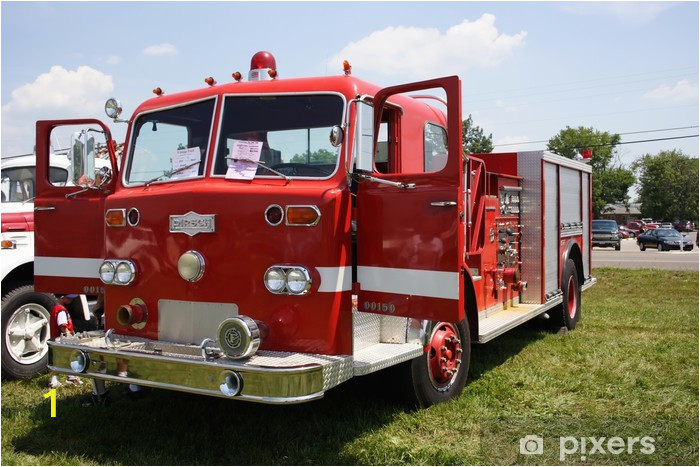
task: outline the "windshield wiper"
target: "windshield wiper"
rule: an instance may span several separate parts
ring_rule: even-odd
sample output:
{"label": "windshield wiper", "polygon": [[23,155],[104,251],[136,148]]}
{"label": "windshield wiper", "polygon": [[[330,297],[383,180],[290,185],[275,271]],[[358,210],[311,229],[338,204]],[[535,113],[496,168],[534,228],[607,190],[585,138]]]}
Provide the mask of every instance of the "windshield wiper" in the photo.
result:
{"label": "windshield wiper", "polygon": [[247,162],[256,164],[261,167],[283,178],[286,182],[286,184],[290,183],[292,179],[288,176],[268,166],[262,162],[250,159],[245,158],[225,157],[225,159],[234,161],[235,162]]}
{"label": "windshield wiper", "polygon": [[[176,170],[167,175],[171,177],[176,174],[184,171],[197,165],[201,163],[201,161],[197,161],[193,163]],[[149,186],[153,182],[157,181],[163,177],[167,174],[163,174],[148,181],[144,184],[145,187]]]}

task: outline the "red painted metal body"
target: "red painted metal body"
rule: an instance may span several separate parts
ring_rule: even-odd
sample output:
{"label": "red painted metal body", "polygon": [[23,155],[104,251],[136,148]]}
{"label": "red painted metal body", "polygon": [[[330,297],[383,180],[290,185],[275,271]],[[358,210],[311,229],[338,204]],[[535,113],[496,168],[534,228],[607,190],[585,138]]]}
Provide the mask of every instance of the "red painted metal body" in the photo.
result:
{"label": "red painted metal body", "polygon": [[[358,292],[358,310],[451,323],[517,299],[522,289],[518,275],[522,236],[518,213],[502,212],[503,192],[517,193],[523,178],[518,172],[518,153],[463,156],[461,130],[461,85],[457,76],[383,89],[350,76],[237,82],[152,98],[138,107],[131,119],[124,148],[130,148],[134,121],[147,112],[213,98],[216,102],[203,176],[194,179],[127,186],[121,173],[103,191],[93,190],[66,200],[66,194],[79,189],[53,186],[47,181],[48,140],[51,130],[59,124],[82,124],[105,126],[94,120],[37,122],[37,207],[49,209],[37,211],[37,256],[94,259],[121,258],[131,260],[139,274],[129,286],[104,285],[95,277],[36,276],[38,290],[68,292],[105,291],[105,327],[123,335],[159,339],[159,302],[164,299],[191,303],[235,303],[239,313],[266,324],[268,333],[260,349],[335,355],[353,354],[352,291]],[[340,148],[337,169],[328,178],[286,180],[272,177],[235,181],[212,175],[226,95],[300,95],[329,92],[342,96],[346,105],[341,123],[346,125],[346,140]],[[387,164],[389,174],[376,171],[373,175],[394,185],[363,179],[354,187],[351,177],[356,107],[350,103],[360,95],[374,98],[376,131],[387,114],[381,110],[384,103],[394,109],[388,144],[396,158]],[[276,295],[267,291],[262,277],[272,265],[301,265],[309,269],[313,286],[306,296]],[[321,212],[319,224],[308,227],[269,225],[264,212],[270,206],[313,205]],[[216,215],[216,232],[191,235],[169,231],[169,217],[190,212]],[[434,125],[448,131],[446,154],[435,158],[440,170],[424,171],[425,125]],[[197,282],[187,282],[178,274],[178,258],[190,249],[198,252],[206,259],[206,271]],[[142,329],[118,324],[115,311],[136,299],[143,301],[148,317]],[[356,269],[356,284],[324,291],[319,268]],[[136,226],[108,227],[103,217],[108,209],[139,210],[140,220]],[[403,93],[440,88],[447,97],[447,114]],[[355,264],[353,258],[353,221],[357,221]],[[127,168],[131,150],[126,150],[119,168]],[[503,258],[508,253],[517,259],[506,267]],[[581,237],[567,239],[584,248]],[[562,238],[561,255],[567,255],[567,246]],[[117,167],[114,152],[110,145],[113,167]],[[469,308],[471,294],[477,309]]]}

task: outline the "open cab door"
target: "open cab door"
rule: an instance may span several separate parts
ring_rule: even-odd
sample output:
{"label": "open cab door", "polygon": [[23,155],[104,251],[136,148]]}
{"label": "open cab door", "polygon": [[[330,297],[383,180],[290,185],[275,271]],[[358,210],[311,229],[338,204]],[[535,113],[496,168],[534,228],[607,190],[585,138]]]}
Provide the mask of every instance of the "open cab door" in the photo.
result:
{"label": "open cab door", "polygon": [[[97,119],[79,120],[38,121],[36,125],[36,171],[34,212],[35,232],[35,290],[43,292],[97,295],[103,293],[103,285],[99,278],[99,268],[104,258],[104,204],[107,194],[114,191],[117,168],[115,150],[109,129]],[[50,143],[52,132],[62,133],[63,138],[77,127],[81,129],[72,134],[69,155],[68,180],[57,180],[52,175],[52,156]],[[101,139],[109,153],[111,167],[96,167],[95,150]]]}
{"label": "open cab door", "polygon": [[[355,176],[358,181],[356,198],[358,311],[454,323],[460,322],[464,317],[462,254],[464,250],[464,199],[460,187],[463,174],[461,102],[461,84],[458,77],[454,76],[381,89],[373,99],[373,129],[368,127],[361,108],[369,106],[358,104],[358,133],[356,140]],[[446,96],[447,118],[437,110],[414,98],[398,95],[441,88]],[[370,132],[373,144],[370,151],[367,137]]]}

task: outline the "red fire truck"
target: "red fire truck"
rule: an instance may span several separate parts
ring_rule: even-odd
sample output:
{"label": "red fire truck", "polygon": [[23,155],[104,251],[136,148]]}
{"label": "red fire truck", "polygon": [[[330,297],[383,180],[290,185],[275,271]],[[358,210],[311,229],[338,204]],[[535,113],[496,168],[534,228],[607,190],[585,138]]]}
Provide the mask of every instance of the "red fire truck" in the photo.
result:
{"label": "red fire truck", "polygon": [[[51,341],[51,371],[91,378],[257,402],[281,404],[311,401],[348,379],[406,362],[417,402],[425,407],[461,393],[467,379],[471,343],[488,341],[530,319],[540,316],[573,330],[581,315],[581,291],[596,282],[591,275],[591,170],[586,164],[544,152],[465,155],[462,146],[461,82],[454,76],[383,88],[353,77],[348,63],[337,76],[296,79],[280,78],[272,55],[262,51],[253,57],[247,81],[237,72],[230,83],[218,84],[210,77],[200,90],[169,94],[157,87],[156,96],[140,105],[129,120],[119,120],[121,105],[113,98],[105,104],[108,117],[129,123],[123,158],[111,154],[112,170],[95,176],[86,148],[97,131],[113,146],[108,127],[97,120],[37,121],[36,284],[38,290],[104,294],[105,330]],[[82,125],[87,129],[73,140],[73,159],[82,188],[51,186],[46,172],[50,133],[63,125]]]}

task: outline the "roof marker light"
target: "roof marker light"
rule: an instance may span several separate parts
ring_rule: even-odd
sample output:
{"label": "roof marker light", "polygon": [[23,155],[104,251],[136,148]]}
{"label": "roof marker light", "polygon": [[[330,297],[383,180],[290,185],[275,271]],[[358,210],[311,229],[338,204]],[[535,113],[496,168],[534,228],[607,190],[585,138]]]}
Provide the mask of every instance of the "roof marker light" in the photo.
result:
{"label": "roof marker light", "polygon": [[232,76],[236,82],[240,82],[242,79],[242,75],[240,72],[236,71],[237,72],[232,73]]}
{"label": "roof marker light", "polygon": [[209,85],[209,86],[213,86],[217,84],[216,80],[212,77],[211,76],[204,79],[205,83]]}
{"label": "roof marker light", "polygon": [[157,95],[158,96],[160,96],[164,94],[163,90],[159,87],[158,87],[154,89],[153,88],[153,93]]}
{"label": "roof marker light", "polygon": [[343,69],[344,73],[346,76],[351,74],[351,71],[352,67],[349,62],[348,60],[344,60],[343,63]]}

